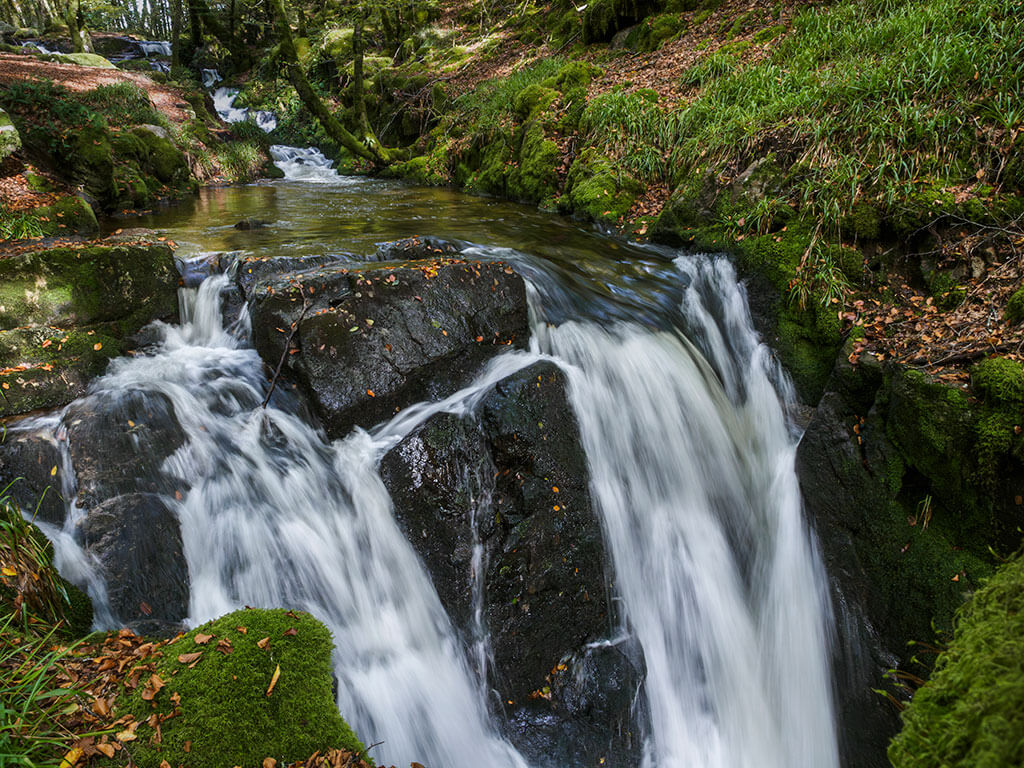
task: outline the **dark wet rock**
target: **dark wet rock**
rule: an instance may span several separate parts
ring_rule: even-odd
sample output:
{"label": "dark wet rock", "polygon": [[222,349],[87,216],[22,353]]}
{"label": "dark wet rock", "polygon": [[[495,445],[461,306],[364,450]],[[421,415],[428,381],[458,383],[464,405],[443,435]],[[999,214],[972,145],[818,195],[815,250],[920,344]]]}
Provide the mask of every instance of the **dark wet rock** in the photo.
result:
{"label": "dark wet rock", "polygon": [[611,628],[604,569],[606,559],[601,530],[589,493],[589,475],[574,414],[567,397],[564,373],[552,363],[537,363],[498,383],[482,405],[482,422],[496,470],[494,509],[501,533],[487,542],[487,624],[499,629],[493,643],[498,688],[511,699],[520,700],[541,686],[548,671],[562,658],[588,642],[606,636]]}
{"label": "dark wet rock", "polygon": [[[440,598],[454,624],[465,633],[471,634],[473,575],[472,560],[475,535],[483,539],[494,535],[495,519],[489,503],[495,470],[484,437],[474,422],[452,414],[442,413],[431,418],[384,456],[380,468],[381,476],[392,497],[398,522],[424,561]],[[479,532],[474,535],[474,521]]]}
{"label": "dark wet rock", "polygon": [[190,288],[196,288],[209,277],[224,272],[226,267],[225,263],[231,260],[233,256],[227,254],[215,253],[213,254],[206,254],[186,260],[178,261],[177,266],[184,286]]}
{"label": "dark wet rock", "polygon": [[177,419],[172,403],[165,395],[133,390],[100,391],[70,405],[63,418],[77,480],[79,507],[91,508],[115,496],[139,492],[156,493],[173,493],[177,488],[175,481],[161,471],[161,464],[187,439]]}
{"label": "dark wet rock", "polygon": [[532,701],[516,707],[510,716],[507,725],[508,736],[532,765],[593,765],[614,768],[639,765],[648,719],[640,691],[644,676],[643,651],[635,640],[624,640],[617,643],[604,642],[588,646],[553,668],[547,677],[549,681]]}
{"label": "dark wet rock", "polygon": [[10,498],[23,510],[35,513],[39,520],[59,526],[64,522],[66,506],[62,493],[64,474],[61,452],[47,428],[33,426],[34,420],[30,420],[21,425],[15,422],[6,425],[0,445],[0,487],[5,487]]}
{"label": "dark wet rock", "polygon": [[264,229],[270,226],[272,222],[256,218],[248,218],[237,222],[234,226],[235,229],[244,231]]}
{"label": "dark wet rock", "polygon": [[460,243],[430,236],[416,236],[393,241],[379,243],[371,260],[376,261],[401,261],[426,260],[451,257],[461,251],[463,247]]}
{"label": "dark wet rock", "polygon": [[[245,297],[250,298],[254,287],[260,282],[284,275],[301,272],[330,265],[358,261],[357,257],[350,254],[331,254],[300,256],[256,257],[242,257],[237,259],[237,270],[235,276],[235,281]],[[224,264],[223,270],[227,269],[228,265]]]}
{"label": "dark wet rock", "polygon": [[[405,264],[385,263],[329,266],[264,281],[257,285],[250,300],[254,345],[271,369],[285,356],[285,373],[296,379],[312,401],[332,438],[345,435],[354,426],[370,427],[391,417],[398,410],[421,400],[446,397],[471,380],[483,362],[507,345],[524,346],[528,333],[525,285],[521,277],[503,263],[438,260]],[[284,354],[289,337],[296,352]],[[294,322],[298,332],[290,333]]]}
{"label": "dark wet rock", "polygon": [[[554,364],[543,361],[500,381],[481,404],[479,422],[450,414],[435,414],[383,458],[380,473],[394,500],[396,518],[425,563],[452,621],[468,640],[475,639],[473,546],[480,544],[483,556],[483,621],[489,633],[494,662],[489,681],[502,708],[509,712],[509,734],[515,740],[551,747],[560,732],[602,734],[590,743],[612,743],[626,750],[616,728],[623,715],[617,705],[596,706],[583,690],[555,698],[530,697],[550,685],[552,672],[564,660],[589,658],[586,644],[608,637],[612,626],[604,573],[605,555],[600,524],[590,499],[586,461],[579,443],[579,430],[566,395],[564,374]],[[607,684],[611,689],[635,692],[636,671],[609,665]],[[531,732],[516,725],[524,717],[536,727]],[[577,749],[565,742],[559,750]]]}
{"label": "dark wet rock", "polygon": [[132,493],[111,498],[91,510],[81,526],[85,549],[98,559],[106,583],[111,610],[134,631],[154,634],[167,634],[177,630],[188,612],[189,583],[178,518],[161,496],[145,493]]}

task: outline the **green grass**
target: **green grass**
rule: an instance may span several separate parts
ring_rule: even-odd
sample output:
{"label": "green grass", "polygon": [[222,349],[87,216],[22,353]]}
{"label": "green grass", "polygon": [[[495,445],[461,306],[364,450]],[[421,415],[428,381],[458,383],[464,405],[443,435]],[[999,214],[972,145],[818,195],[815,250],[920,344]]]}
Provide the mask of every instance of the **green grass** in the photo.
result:
{"label": "green grass", "polygon": [[10,211],[5,207],[0,206],[0,240],[38,237],[45,234],[40,221],[29,213],[20,211],[16,212]]}
{"label": "green grass", "polygon": [[62,731],[55,720],[59,712],[74,704],[73,699],[79,692],[73,689],[56,687],[57,666],[68,650],[54,644],[54,629],[40,636],[19,628],[19,621],[12,613],[0,617],[0,765],[29,768],[57,767],[64,753],[79,736]]}
{"label": "green grass", "polygon": [[455,102],[455,110],[481,126],[498,125],[511,120],[516,96],[530,85],[538,85],[543,81],[557,76],[567,60],[556,55],[548,58],[540,59],[525,66],[504,77],[484,82],[471,91],[459,97]]}
{"label": "green grass", "polygon": [[928,181],[936,187],[974,182],[980,170],[993,181],[1008,147],[1004,131],[1020,127],[1024,114],[1024,16],[1019,0],[981,0],[967,4],[951,0],[857,0],[824,9],[805,11],[794,20],[793,29],[765,63],[743,66],[716,52],[706,56],[683,76],[684,83],[702,88],[692,103],[673,114],[677,139],[671,166],[684,169],[727,161],[739,155],[755,153],[768,136],[777,136],[799,151],[793,180],[795,198],[834,231],[859,199],[874,199],[893,207]]}

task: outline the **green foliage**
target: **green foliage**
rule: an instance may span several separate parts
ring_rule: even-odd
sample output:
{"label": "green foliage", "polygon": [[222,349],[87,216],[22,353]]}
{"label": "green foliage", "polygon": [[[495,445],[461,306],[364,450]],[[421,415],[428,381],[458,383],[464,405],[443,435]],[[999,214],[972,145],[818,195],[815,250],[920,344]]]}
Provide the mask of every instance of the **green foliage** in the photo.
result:
{"label": "green foliage", "polygon": [[1024,18],[1013,0],[980,0],[967,6],[953,0],[918,0],[902,3],[849,1],[803,12],[794,20],[793,31],[774,50],[768,60],[739,68],[731,54],[714,53],[704,58],[684,75],[684,82],[702,87],[695,101],[675,112],[678,125],[671,163],[680,168],[726,163],[736,155],[753,151],[770,134],[784,135],[807,162],[794,164],[791,176],[795,197],[833,232],[857,202],[869,198],[889,207],[911,196],[921,179],[934,179],[938,188],[971,181],[980,168],[996,172],[1008,123],[1019,127],[1023,113],[1018,96],[1024,86],[1024,67],[1017,42],[1024,38]]}
{"label": "green foliage", "polygon": [[602,148],[639,179],[652,181],[666,178],[670,173],[669,159],[672,146],[678,142],[677,124],[670,113],[660,102],[656,93],[647,89],[630,92],[620,89],[614,89],[591,100],[584,110],[580,120],[580,131],[595,145]]}
{"label": "green foliage", "polygon": [[0,616],[0,765],[25,768],[58,765],[61,756],[79,736],[60,730],[56,722],[56,714],[73,703],[73,698],[80,693],[73,688],[56,688],[58,665],[67,650],[53,647],[54,630],[39,635],[22,629],[13,615]]}
{"label": "green foliage", "polygon": [[938,658],[931,680],[918,690],[903,714],[903,728],[890,745],[888,755],[895,768],[998,768],[1024,764],[1024,558],[1018,557],[999,568],[994,576],[976,593],[959,614],[953,641]]}
{"label": "green foliage", "polygon": [[516,97],[530,85],[540,85],[542,81],[552,77],[557,78],[566,62],[563,58],[556,56],[538,60],[513,72],[506,77],[498,78],[481,83],[474,89],[456,99],[454,107],[461,115],[481,127],[499,124],[512,118]]}
{"label": "green foliage", "polygon": [[0,492],[0,613],[7,621],[16,623],[24,632],[40,635],[56,633],[69,637],[81,636],[88,632],[92,621],[92,609],[87,596],[60,576],[52,563],[53,552],[52,545],[34,525],[24,518],[5,490]]}
{"label": "green foliage", "polygon": [[1024,409],[1024,364],[1017,361],[1001,357],[992,357],[977,363],[971,370],[971,386],[988,401],[998,405],[1014,406]]}
{"label": "green foliage", "polygon": [[168,123],[161,113],[153,107],[146,92],[133,83],[125,82],[107,85],[102,85],[81,94],[78,98],[81,103],[88,108],[103,115],[109,124],[117,126],[144,124],[158,125],[167,128]]}
{"label": "green foliage", "polygon": [[42,237],[45,231],[37,217],[28,212],[22,211],[10,211],[4,206],[0,206],[0,240]]}
{"label": "green foliage", "polygon": [[221,768],[234,765],[259,766],[266,757],[276,758],[281,764],[307,758],[315,752],[338,748],[362,754],[365,749],[338,713],[332,692],[331,639],[328,629],[307,614],[287,610],[239,610],[197,628],[165,648],[157,672],[164,684],[148,702],[143,697],[144,687],[122,697],[118,714],[132,713],[139,721],[146,721],[154,713],[180,712],[162,723],[162,742],[152,743],[153,729],[146,725],[139,726],[133,755],[140,765],[158,765],[163,759],[174,765],[186,763],[193,768]]}

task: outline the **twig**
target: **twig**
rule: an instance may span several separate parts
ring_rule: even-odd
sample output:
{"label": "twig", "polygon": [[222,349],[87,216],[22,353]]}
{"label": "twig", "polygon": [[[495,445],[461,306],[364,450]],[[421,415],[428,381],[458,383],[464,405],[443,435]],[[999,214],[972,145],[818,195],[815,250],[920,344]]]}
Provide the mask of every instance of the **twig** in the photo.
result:
{"label": "twig", "polygon": [[303,297],[303,307],[301,312],[297,319],[291,324],[291,328],[279,361],[271,379],[271,384],[268,392],[261,406],[262,408],[266,408],[275,389],[281,371],[286,358],[289,352],[291,343],[306,312],[310,305],[308,299],[299,287]]}
{"label": "twig", "polygon": [[928,360],[926,356],[919,356],[907,362],[911,365],[922,366],[955,365],[972,361],[990,354],[995,354],[1009,351],[1019,346],[1019,342],[1010,342],[965,352],[952,354],[933,362]]}

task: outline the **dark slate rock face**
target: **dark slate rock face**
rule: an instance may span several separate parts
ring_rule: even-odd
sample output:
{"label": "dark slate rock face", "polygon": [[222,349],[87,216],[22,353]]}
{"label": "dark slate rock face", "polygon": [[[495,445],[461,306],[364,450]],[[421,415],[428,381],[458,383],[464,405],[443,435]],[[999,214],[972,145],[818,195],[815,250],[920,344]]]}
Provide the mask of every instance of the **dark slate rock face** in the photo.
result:
{"label": "dark slate rock face", "polygon": [[185,442],[186,437],[176,418],[173,406],[165,395],[126,390],[116,392],[102,391],[75,402],[67,410],[64,417],[78,489],[78,504],[85,508],[91,508],[113,497],[134,492],[173,493],[176,488],[174,482],[159,470],[163,461]]}
{"label": "dark slate rock face", "polygon": [[130,493],[109,499],[91,510],[82,526],[85,548],[97,557],[106,578],[108,595],[112,610],[135,631],[154,634],[164,634],[175,631],[188,612],[188,575],[178,519],[161,496],[147,493]]}
{"label": "dark slate rock face", "polygon": [[484,437],[475,424],[452,414],[441,413],[431,418],[384,457],[380,469],[382,478],[392,497],[398,522],[425,562],[443,604],[456,627],[469,633],[473,614],[472,597],[474,578],[472,563],[475,519],[481,539],[492,537],[495,527],[494,516],[488,504],[495,471]]}
{"label": "dark slate rock face", "polygon": [[593,508],[588,487],[589,476],[574,415],[566,395],[564,374],[552,363],[538,363],[498,383],[482,405],[482,422],[497,472],[494,507],[501,534],[487,541],[487,625],[497,630],[493,646],[499,688],[517,701],[543,686],[546,674],[561,658],[589,641],[607,635],[611,628],[604,576],[605,553],[600,525]]}
{"label": "dark slate rock face", "polygon": [[284,356],[286,371],[298,381],[313,403],[331,437],[344,436],[354,426],[370,427],[390,417],[401,408],[421,400],[445,397],[469,381],[485,360],[507,345],[523,345],[528,337],[525,286],[521,277],[504,264],[439,260],[402,264],[388,263],[325,267],[261,282],[254,290],[251,302],[254,345],[272,370]]}
{"label": "dark slate rock face", "polygon": [[483,546],[483,621],[488,631],[493,662],[488,681],[496,693],[496,705],[506,713],[508,736],[525,752],[544,763],[556,754],[570,762],[591,763],[601,757],[632,756],[609,764],[634,764],[639,741],[633,705],[643,665],[611,645],[603,652],[587,647],[612,632],[601,528],[589,495],[587,464],[580,445],[578,427],[566,396],[564,375],[556,365],[542,361],[499,382],[481,405],[479,422],[445,413],[432,417],[385,456],[380,471],[394,501],[396,517],[429,569],[443,604],[463,636],[473,637],[473,543]]}
{"label": "dark slate rock face", "polygon": [[64,469],[61,451],[45,429],[33,428],[30,420],[22,427],[16,422],[7,425],[0,447],[0,487],[7,487],[9,495],[22,510],[35,511],[38,519],[59,526],[64,522],[66,506],[62,494]]}
{"label": "dark slate rock face", "polygon": [[389,261],[427,260],[453,256],[462,249],[463,244],[429,236],[417,236],[378,244],[377,249],[371,260],[380,262]]}

